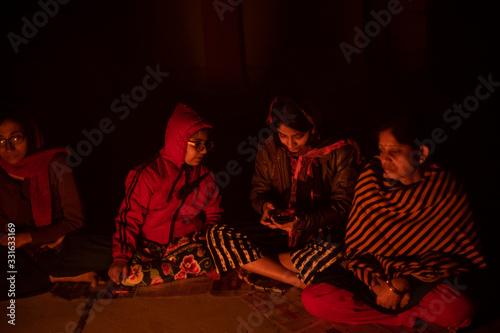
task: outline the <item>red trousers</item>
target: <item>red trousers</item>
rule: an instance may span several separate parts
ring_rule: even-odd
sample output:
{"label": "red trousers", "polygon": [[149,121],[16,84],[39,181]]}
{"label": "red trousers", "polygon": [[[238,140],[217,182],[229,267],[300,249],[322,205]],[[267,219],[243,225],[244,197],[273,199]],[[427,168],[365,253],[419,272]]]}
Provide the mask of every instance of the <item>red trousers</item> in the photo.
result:
{"label": "red trousers", "polygon": [[339,323],[354,324],[368,324],[375,323],[388,325],[413,327],[417,328],[422,327],[424,332],[427,323],[434,323],[446,327],[465,327],[470,324],[473,314],[473,306],[471,301],[457,288],[452,287],[449,283],[442,283],[432,290],[414,307],[402,313],[395,315],[384,314],[372,308],[361,301],[354,298],[352,293],[334,286],[327,283],[310,285],[303,290],[302,295],[303,304],[310,313],[318,317]]}

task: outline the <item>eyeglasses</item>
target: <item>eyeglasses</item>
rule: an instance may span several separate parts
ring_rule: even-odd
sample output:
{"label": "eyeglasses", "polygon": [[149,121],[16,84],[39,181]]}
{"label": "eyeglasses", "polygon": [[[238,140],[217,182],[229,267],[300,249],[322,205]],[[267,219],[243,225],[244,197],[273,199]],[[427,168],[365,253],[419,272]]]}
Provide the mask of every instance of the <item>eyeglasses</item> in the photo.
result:
{"label": "eyeglasses", "polygon": [[5,148],[9,142],[12,145],[18,145],[24,142],[25,136],[20,135],[16,135],[7,139],[0,139],[0,148]]}
{"label": "eyeglasses", "polygon": [[188,141],[188,144],[195,147],[195,148],[197,152],[202,152],[205,148],[207,151],[208,152],[213,149],[214,145],[213,141],[199,142]]}

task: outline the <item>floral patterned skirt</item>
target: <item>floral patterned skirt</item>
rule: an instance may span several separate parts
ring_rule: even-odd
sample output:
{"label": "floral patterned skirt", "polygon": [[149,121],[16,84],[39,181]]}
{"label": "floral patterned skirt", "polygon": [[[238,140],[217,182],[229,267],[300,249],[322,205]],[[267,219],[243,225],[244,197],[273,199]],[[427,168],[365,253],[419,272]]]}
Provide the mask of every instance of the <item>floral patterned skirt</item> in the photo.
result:
{"label": "floral patterned skirt", "polygon": [[146,240],[138,241],[138,249],[133,256],[128,277],[122,281],[123,285],[131,286],[136,285],[143,286],[160,284],[190,277],[207,276],[217,279],[219,278],[212,259],[204,241],[198,240],[194,241],[191,234],[173,240],[172,242],[166,245],[162,245],[155,242]]}

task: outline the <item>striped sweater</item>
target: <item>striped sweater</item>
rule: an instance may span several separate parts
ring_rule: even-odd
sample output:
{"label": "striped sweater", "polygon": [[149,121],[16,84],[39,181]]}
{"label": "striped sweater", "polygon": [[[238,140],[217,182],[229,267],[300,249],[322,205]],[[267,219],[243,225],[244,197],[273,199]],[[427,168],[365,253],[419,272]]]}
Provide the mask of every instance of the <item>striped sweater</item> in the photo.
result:
{"label": "striped sweater", "polygon": [[405,275],[411,275],[426,283],[465,271],[486,267],[479,245],[478,236],[474,227],[472,211],[463,188],[450,173],[443,170],[434,165],[425,173],[422,181],[408,186],[384,178],[379,159],[374,159],[360,176],[356,188],[354,201],[348,223],[345,241],[345,258],[342,265],[353,273],[368,286],[376,285],[376,277],[389,278]]}

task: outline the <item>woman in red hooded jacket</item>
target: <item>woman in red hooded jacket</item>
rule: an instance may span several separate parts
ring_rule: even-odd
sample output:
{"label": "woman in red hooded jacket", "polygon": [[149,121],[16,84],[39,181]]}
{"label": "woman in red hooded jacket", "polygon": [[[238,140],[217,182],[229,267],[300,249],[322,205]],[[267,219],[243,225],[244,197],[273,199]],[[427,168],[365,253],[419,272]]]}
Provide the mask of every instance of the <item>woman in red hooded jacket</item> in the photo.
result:
{"label": "woman in red hooded jacket", "polygon": [[165,145],[157,155],[130,171],[126,180],[126,192],[116,220],[116,231],[113,237],[113,262],[108,272],[111,279],[116,283],[127,285],[152,285],[193,276],[208,275],[212,272],[213,262],[203,240],[205,231],[219,221],[222,213],[219,192],[212,174],[202,165],[203,157],[213,146],[210,136],[212,126],[208,124],[191,108],[179,102],[168,122],[165,137]]}

